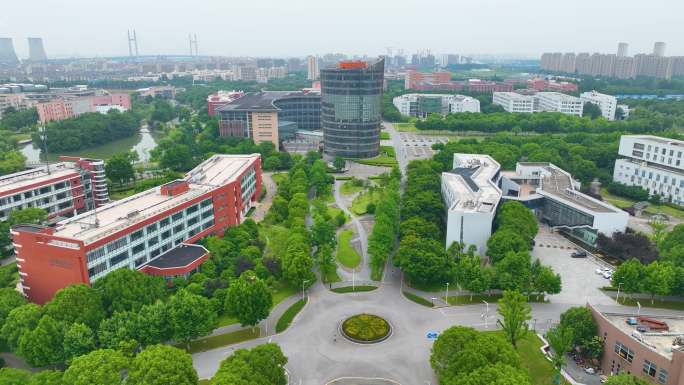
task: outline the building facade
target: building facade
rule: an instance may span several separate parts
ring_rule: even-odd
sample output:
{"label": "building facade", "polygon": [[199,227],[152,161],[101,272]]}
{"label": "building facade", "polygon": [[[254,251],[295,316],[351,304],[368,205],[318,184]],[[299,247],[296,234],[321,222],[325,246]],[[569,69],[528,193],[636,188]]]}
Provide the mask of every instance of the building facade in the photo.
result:
{"label": "building facade", "polygon": [[505,111],[513,113],[531,113],[535,112],[535,100],[533,96],[520,94],[513,92],[493,92],[493,104],[502,106]]}
{"label": "building facade", "polygon": [[316,80],[319,78],[320,74],[319,65],[319,61],[317,57],[315,56],[310,56],[308,57],[307,58],[307,79],[310,80]]}
{"label": "building facade", "polygon": [[210,117],[216,115],[216,110],[217,108],[228,104],[238,99],[244,95],[244,91],[223,91],[221,90],[216,93],[209,95],[207,98],[207,112]]}
{"label": "building facade", "polygon": [[583,101],[579,98],[561,93],[555,92],[539,92],[533,96],[538,102],[538,111],[555,112],[559,112],[564,114],[580,116],[581,117],[583,113]]}
{"label": "building facade", "polygon": [[620,140],[618,155],[624,158],[616,159],[613,176],[613,181],[630,186],[639,186],[648,191],[649,195],[657,194],[667,201],[680,205],[684,205],[684,141],[671,139],[648,135],[623,135]]}
{"label": "building facade", "polygon": [[605,119],[610,120],[615,120],[617,107],[617,99],[613,96],[600,93],[595,91],[580,93],[580,99],[585,103],[591,103],[597,105],[601,109],[602,115]]}
{"label": "building facade", "polygon": [[96,159],[88,159],[64,157],[62,162],[18,172],[0,177],[0,221],[7,220],[12,211],[29,208],[41,208],[47,212],[48,218],[59,217],[69,217],[106,204],[109,200],[107,185],[104,168],[104,161]]}
{"label": "building facade", "polygon": [[381,112],[384,77],[384,58],[374,62],[356,61],[341,61],[337,66],[321,69],[321,90],[322,94],[321,109],[321,124],[324,135],[324,150],[327,155],[355,158],[370,158],[378,155],[380,140],[379,136],[382,121]]}
{"label": "building facade", "polygon": [[16,252],[21,284],[24,295],[34,302],[43,303],[50,300],[56,291],[71,284],[90,284],[117,269],[129,268],[167,277],[186,276],[198,267],[207,256],[206,250],[186,246],[208,235],[222,235],[227,228],[242,223],[248,211],[258,199],[261,191],[261,176],[260,155],[214,155],[192,170],[183,178],[118,201],[111,202],[90,212],[57,223],[55,227],[31,225],[16,225],[11,230]]}
{"label": "building facade", "polygon": [[451,113],[466,112],[471,112],[476,113],[480,112],[480,104],[479,100],[468,96],[445,94],[405,94],[394,98],[393,101],[394,106],[399,110],[402,115],[424,118],[433,113],[444,115]]}
{"label": "building facade", "polygon": [[52,121],[58,121],[76,117],[84,113],[93,112],[100,112],[105,113],[114,108],[120,112],[127,111],[131,108],[131,99],[129,94],[117,93],[104,95],[89,96],[70,98],[65,98],[39,103],[36,106],[40,122],[45,123]]}

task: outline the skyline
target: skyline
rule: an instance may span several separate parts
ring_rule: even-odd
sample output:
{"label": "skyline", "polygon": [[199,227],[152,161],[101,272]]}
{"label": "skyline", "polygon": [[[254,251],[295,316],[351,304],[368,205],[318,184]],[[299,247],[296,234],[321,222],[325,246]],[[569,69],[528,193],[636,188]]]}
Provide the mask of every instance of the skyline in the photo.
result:
{"label": "skyline", "polygon": [[[188,33],[197,34],[199,55],[273,57],[287,57],[334,52],[373,56],[385,54],[387,46],[403,49],[406,55],[426,48],[435,53],[455,53],[469,55],[500,55],[536,58],[543,52],[616,52],[618,42],[629,42],[629,54],[652,52],[654,41],[667,42],[667,56],[684,55],[684,42],[676,40],[684,31],[677,18],[684,10],[684,4],[658,0],[649,3],[649,15],[644,15],[642,2],[609,0],[598,3],[587,0],[579,0],[560,10],[548,7],[548,3],[541,0],[527,0],[523,5],[493,0],[485,0],[474,4],[461,1],[429,0],[407,0],[398,8],[395,3],[383,0],[371,3],[353,0],[336,9],[312,0],[300,0],[295,4],[266,0],[243,4],[231,4],[208,1],[188,11],[187,3],[177,0],[166,1],[162,10],[155,4],[123,0],[109,10],[105,19],[101,8],[94,8],[85,0],[68,0],[46,10],[37,0],[7,3],[0,19],[0,36],[13,38],[16,52],[23,59],[28,53],[26,37],[42,37],[49,58],[128,56],[126,30],[136,29],[141,55],[181,55],[189,52]],[[572,25],[559,25],[559,19],[573,21]]]}

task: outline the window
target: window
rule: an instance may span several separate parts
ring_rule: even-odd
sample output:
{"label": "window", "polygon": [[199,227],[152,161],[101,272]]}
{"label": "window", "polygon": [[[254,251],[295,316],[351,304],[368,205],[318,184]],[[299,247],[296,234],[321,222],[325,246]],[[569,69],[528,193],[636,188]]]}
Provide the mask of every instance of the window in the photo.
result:
{"label": "window", "polygon": [[616,342],[614,348],[615,353],[616,353],[621,357],[631,363],[633,360],[634,356],[634,352],[624,345],[619,342]]}
{"label": "window", "polygon": [[128,243],[126,237],[123,237],[119,239],[109,243],[107,246],[107,252],[111,252],[115,251],[124,246]]}
{"label": "window", "polygon": [[159,222],[160,227],[164,227],[169,225],[170,224],[170,220],[168,217],[163,219]]}
{"label": "window", "polygon": [[661,368],[658,374],[658,381],[659,383],[664,384],[667,382],[668,378],[668,373],[666,369]]}
{"label": "window", "polygon": [[165,231],[161,234],[161,238],[164,240],[169,238],[171,235],[171,230],[167,230]]}
{"label": "window", "polygon": [[159,242],[159,238],[155,236],[155,237],[150,238],[148,241],[148,246],[151,246],[157,244]]}
{"label": "window", "polygon": [[133,254],[137,254],[144,250],[144,243],[142,243],[137,245],[132,248],[132,252]]}
{"label": "window", "polygon": [[146,234],[148,235],[156,231],[157,231],[157,223],[154,223],[150,225],[146,228]]}
{"label": "window", "polygon": [[171,216],[173,221],[177,221],[183,218],[183,212],[179,212]]}
{"label": "window", "polygon": [[634,143],[633,147],[634,149],[643,150],[644,148],[644,144],[638,143]]}
{"label": "window", "polygon": [[88,262],[91,262],[104,256],[105,252],[105,251],[104,247],[102,247],[87,253],[87,258]]}
{"label": "window", "polygon": [[202,219],[205,219],[213,216],[213,211],[209,210],[209,211],[203,213],[201,216]]}
{"label": "window", "polygon": [[212,200],[211,199],[207,199],[203,201],[202,201],[200,205],[202,206],[200,207],[206,207],[212,204]]}
{"label": "window", "polygon": [[107,268],[107,262],[105,261],[93,267],[88,270],[89,277],[93,277],[95,275],[105,271]]}
{"label": "window", "polygon": [[128,258],[128,252],[127,250],[123,252],[110,259],[110,266],[114,266]]}
{"label": "window", "polygon": [[161,246],[161,251],[163,252],[167,251],[171,247],[170,243],[167,243]]}
{"label": "window", "polygon": [[135,260],[135,266],[138,267],[147,261],[145,256],[142,257]]}
{"label": "window", "polygon": [[198,211],[199,207],[199,205],[194,205],[186,209],[186,214],[188,215]]}
{"label": "window", "polygon": [[199,220],[200,219],[196,216],[188,220],[187,223],[188,227],[195,225]]}
{"label": "window", "polygon": [[158,256],[160,254],[160,250],[158,249],[154,249],[150,254],[150,258],[154,258]]}
{"label": "window", "polygon": [[653,363],[647,360],[644,360],[643,368],[643,372],[651,377],[655,377],[657,369],[657,366]]}
{"label": "window", "polygon": [[134,241],[139,239],[143,237],[143,231],[142,229],[130,234],[130,237],[131,241]]}
{"label": "window", "polygon": [[182,223],[174,227],[174,234],[176,234],[180,232],[184,229],[184,224]]}
{"label": "window", "polygon": [[643,152],[641,151],[633,150],[632,152],[633,156],[639,157],[643,157]]}

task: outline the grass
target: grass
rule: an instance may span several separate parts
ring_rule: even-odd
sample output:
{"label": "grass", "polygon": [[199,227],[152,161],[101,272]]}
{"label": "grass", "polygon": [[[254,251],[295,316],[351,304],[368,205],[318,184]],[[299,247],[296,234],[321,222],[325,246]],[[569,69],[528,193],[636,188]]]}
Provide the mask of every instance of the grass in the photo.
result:
{"label": "grass", "polygon": [[344,293],[363,292],[367,292],[372,291],[377,289],[377,286],[363,285],[358,285],[356,286],[350,286],[335,288],[331,290],[332,292],[344,294]]}
{"label": "grass", "polygon": [[433,305],[431,301],[429,301],[422,297],[409,292],[404,291],[403,294],[406,298],[418,304],[428,307],[433,307]]}
{"label": "grass", "polygon": [[335,180],[351,180],[352,178],[352,176],[335,176]]}
{"label": "grass", "polygon": [[354,234],[351,230],[347,229],[340,232],[337,250],[336,255],[339,262],[346,267],[353,269],[357,267],[361,261],[361,257],[353,247],[350,242]]}
{"label": "grass", "polygon": [[397,160],[393,157],[380,155],[376,157],[368,159],[360,159],[354,160],[354,162],[365,165],[375,166],[388,167],[392,167],[398,165]]}
{"label": "grass", "polygon": [[[238,343],[253,339],[260,337],[260,328],[248,328],[232,332],[199,339],[190,342],[188,352],[192,354]],[[182,344],[179,344],[178,347],[186,347]]]}
{"label": "grass", "polygon": [[398,130],[396,131],[405,132],[418,132],[418,130],[415,125],[414,123],[393,123],[393,126]]}
{"label": "grass", "polygon": [[285,227],[278,225],[271,225],[269,226],[265,226],[260,229],[260,233],[263,233],[267,243],[267,247],[265,256],[278,259],[280,256],[285,254],[290,235],[290,231]]}
{"label": "grass", "polygon": [[[650,214],[664,214],[670,217],[674,217],[680,219],[684,219],[684,210],[681,210],[674,207],[662,204],[660,205],[649,204],[645,211]],[[605,201],[619,208],[627,208],[632,206],[637,201],[627,198],[618,196],[611,194],[605,187],[601,189],[601,195]]]}
{"label": "grass", "polygon": [[367,207],[369,203],[376,203],[380,199],[382,195],[381,191],[375,191],[373,192],[369,191],[364,193],[357,196],[353,201],[351,206],[350,211],[356,215],[364,215],[367,211]]}
{"label": "grass", "polygon": [[327,271],[323,273],[322,274],[322,278],[321,278],[323,283],[332,283],[341,281],[341,279],[338,274],[336,267],[335,270]]}
{"label": "grass", "polygon": [[380,135],[380,139],[383,140],[390,140],[391,138],[390,134],[388,132],[382,131],[381,131]]}
{"label": "grass", "polygon": [[218,327],[222,327],[231,325],[239,323],[238,319],[228,314],[224,314],[219,317],[218,322]]}
{"label": "grass", "polygon": [[[442,282],[443,283],[415,283],[406,281],[406,284],[410,287],[420,291],[436,293],[437,292],[445,292],[446,287],[446,283]],[[451,289],[457,288],[456,282],[449,282]]]}
{"label": "grass", "polygon": [[[456,306],[461,305],[480,304],[484,301],[491,303],[496,303],[503,296],[500,294],[485,295],[483,294],[473,294],[471,299],[471,295],[465,295],[449,296],[448,303]],[[534,303],[543,302],[542,297],[535,295],[531,295],[528,302]]]}
{"label": "grass", "polygon": [[650,299],[639,299],[639,300],[631,298],[621,295],[617,302],[623,305],[628,306],[638,306],[637,301],[644,307],[657,308],[673,310],[684,310],[684,301],[675,301],[654,299],[653,304]]}
{"label": "grass", "polygon": [[211,381],[210,379],[201,379],[200,381],[199,379],[198,385],[210,385]]}
{"label": "grass", "polygon": [[279,319],[277,322],[275,330],[276,330],[276,333],[280,333],[287,329],[292,322],[295,317],[302,309],[307,303],[307,299],[305,298],[296,302],[287,309]]}
{"label": "grass", "polygon": [[293,295],[294,294],[299,292],[299,289],[282,282],[278,282],[280,283],[275,284],[275,291],[272,292],[273,303],[271,309],[275,308],[274,307],[285,299]]}
{"label": "grass", "polygon": [[348,180],[342,184],[340,191],[342,195],[350,195],[363,190],[364,188],[362,185],[360,186],[354,184],[352,180]]}
{"label": "grass", "polygon": [[[336,219],[340,212],[344,212],[340,209],[335,207],[328,206],[327,209],[327,214],[334,220]],[[345,222],[349,219],[347,215],[345,214],[346,221]]]}
{"label": "grass", "polygon": [[380,154],[386,156],[394,158],[396,158],[396,153],[394,147],[390,146],[380,146]]}
{"label": "grass", "polygon": [[283,181],[288,179],[288,174],[284,172],[280,173],[276,173],[272,174],[272,178],[276,185],[280,184]]}

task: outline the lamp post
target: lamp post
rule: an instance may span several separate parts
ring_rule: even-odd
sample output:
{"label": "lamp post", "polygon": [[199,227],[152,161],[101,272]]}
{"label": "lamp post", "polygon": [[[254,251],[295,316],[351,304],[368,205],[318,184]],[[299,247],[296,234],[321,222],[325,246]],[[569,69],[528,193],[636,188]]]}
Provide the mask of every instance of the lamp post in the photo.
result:
{"label": "lamp post", "polygon": [[621,285],[624,283],[621,282],[619,283],[618,284],[618,288],[616,298],[616,303],[617,301],[619,305],[619,298]]}
{"label": "lamp post", "polygon": [[437,299],[435,297],[431,297],[432,308],[433,306],[434,308],[434,301]]}
{"label": "lamp post", "polygon": [[488,302],[483,300],[482,302],[486,305],[486,309],[484,315],[484,319],[485,329],[489,328],[488,327],[488,323],[487,321],[489,310],[489,306]]}
{"label": "lamp post", "polygon": [[308,280],[303,280],[302,283],[302,300],[306,299],[305,298],[305,289],[304,285],[310,281]]}
{"label": "lamp post", "polygon": [[637,301],[638,310],[637,315],[638,318],[640,316],[640,312],[641,308],[640,302]]}
{"label": "lamp post", "polygon": [[449,282],[446,282],[446,292],[445,301],[448,306],[449,304],[449,298],[448,300],[449,294]]}

